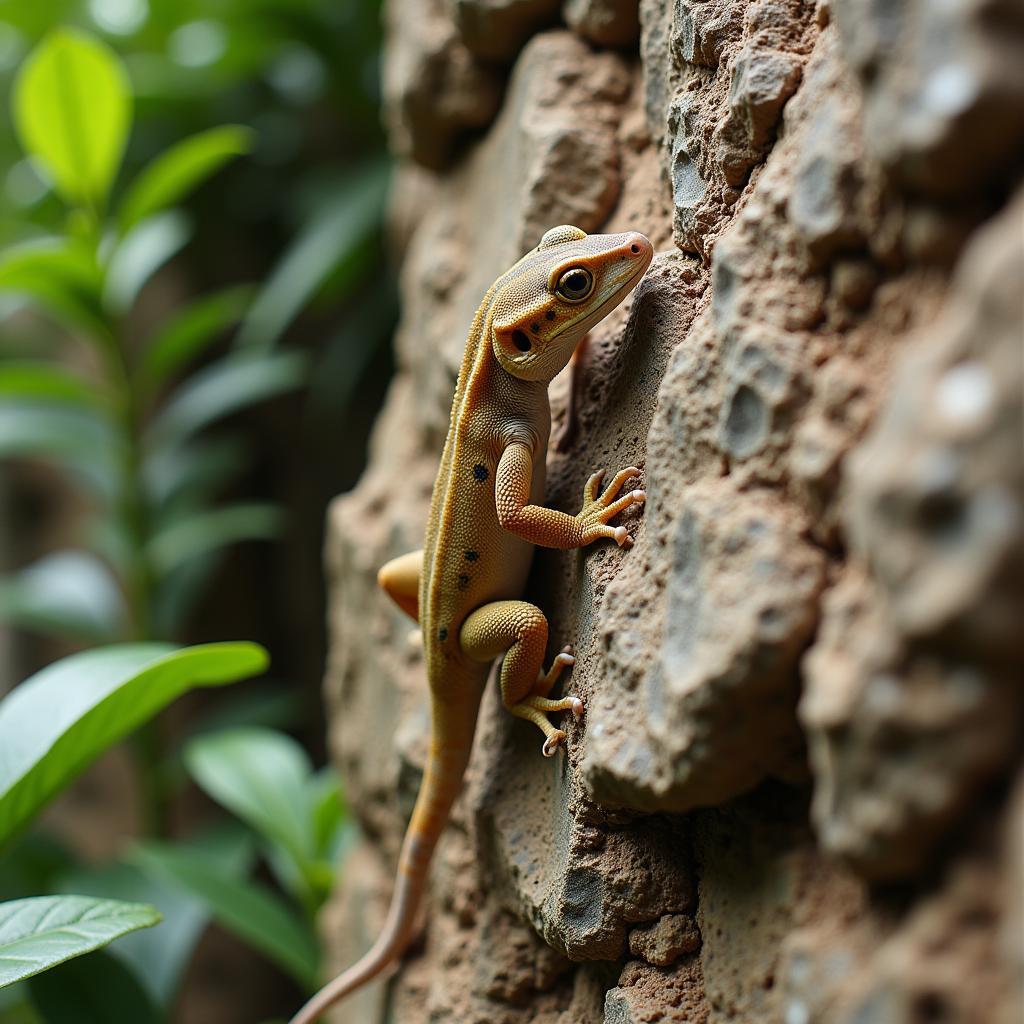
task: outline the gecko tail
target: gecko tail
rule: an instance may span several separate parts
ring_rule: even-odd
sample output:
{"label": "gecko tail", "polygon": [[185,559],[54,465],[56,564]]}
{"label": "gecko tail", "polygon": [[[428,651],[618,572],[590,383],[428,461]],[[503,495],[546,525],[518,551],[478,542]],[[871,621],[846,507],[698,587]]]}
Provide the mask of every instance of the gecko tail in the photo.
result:
{"label": "gecko tail", "polygon": [[432,741],[424,778],[403,843],[394,893],[385,924],[377,941],[365,956],[318,991],[288,1024],[312,1024],[335,1003],[379,975],[398,960],[414,935],[416,916],[426,885],[432,854],[461,786],[471,747],[476,707],[468,701],[461,737],[444,742]]}
{"label": "gecko tail", "polygon": [[288,1024],[312,1024],[334,1004],[387,970],[402,955],[413,936],[416,912],[420,902],[425,881],[425,874],[416,879],[400,869],[395,891],[384,927],[376,943],[360,960],[336,977],[313,996],[291,1020]]}

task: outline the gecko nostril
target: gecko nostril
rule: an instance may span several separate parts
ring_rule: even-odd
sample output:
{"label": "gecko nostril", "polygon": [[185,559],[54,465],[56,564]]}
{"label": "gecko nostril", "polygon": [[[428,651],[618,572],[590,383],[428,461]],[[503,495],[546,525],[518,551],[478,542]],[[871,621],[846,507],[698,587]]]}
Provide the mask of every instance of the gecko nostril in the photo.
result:
{"label": "gecko nostril", "polygon": [[632,254],[639,254],[641,250],[638,244],[635,243],[630,246]]}

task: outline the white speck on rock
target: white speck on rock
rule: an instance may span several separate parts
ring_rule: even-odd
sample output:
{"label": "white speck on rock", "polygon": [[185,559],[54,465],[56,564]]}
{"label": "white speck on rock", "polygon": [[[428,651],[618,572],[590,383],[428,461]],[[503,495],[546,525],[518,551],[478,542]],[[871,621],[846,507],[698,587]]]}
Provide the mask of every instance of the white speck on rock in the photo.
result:
{"label": "white speck on rock", "polygon": [[958,364],[946,372],[938,382],[936,397],[939,410],[948,421],[959,426],[973,426],[979,423],[992,406],[994,395],[994,388],[990,371],[979,362],[971,361]]}
{"label": "white speck on rock", "polygon": [[810,1015],[808,1007],[803,1002],[792,1001],[786,1006],[784,1020],[786,1024],[807,1024],[810,1020]]}
{"label": "white speck on rock", "polygon": [[976,89],[975,79],[968,69],[956,64],[949,64],[938,69],[928,77],[924,91],[925,106],[939,114],[948,116],[958,114],[967,108],[975,97]]}

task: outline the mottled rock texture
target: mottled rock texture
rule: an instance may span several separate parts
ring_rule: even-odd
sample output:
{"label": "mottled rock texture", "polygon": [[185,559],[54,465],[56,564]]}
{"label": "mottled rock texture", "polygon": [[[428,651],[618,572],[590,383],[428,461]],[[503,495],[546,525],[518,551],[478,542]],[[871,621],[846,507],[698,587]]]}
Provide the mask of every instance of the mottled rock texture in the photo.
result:
{"label": "mottled rock texture", "polygon": [[563,757],[542,759],[535,729],[508,716],[489,687],[467,784],[435,859],[424,930],[396,976],[336,1011],[338,1024],[637,1024],[662,1021],[726,1024],[1010,1024],[1024,1017],[1022,726],[1024,699],[1024,18],[1016,0],[831,0],[565,0],[390,0],[387,115],[400,165],[394,193],[394,235],[402,249],[403,318],[395,341],[399,365],[361,484],[331,507],[328,549],[333,643],[326,687],[332,745],[365,835],[323,925],[338,966],[361,954],[383,919],[395,857],[423,769],[427,720],[424,674],[408,621],[374,588],[378,565],[419,544],[461,350],[473,311],[492,280],[555,223],[648,233],[659,253],[633,298],[594,331],[581,357],[575,429],[566,431],[569,378],[554,382],[548,504],[573,513],[592,469],[641,465],[649,502],[623,517],[635,546],[538,553],[527,595],[549,614],[552,649],[574,642],[578,661],[564,686],[587,703]]}

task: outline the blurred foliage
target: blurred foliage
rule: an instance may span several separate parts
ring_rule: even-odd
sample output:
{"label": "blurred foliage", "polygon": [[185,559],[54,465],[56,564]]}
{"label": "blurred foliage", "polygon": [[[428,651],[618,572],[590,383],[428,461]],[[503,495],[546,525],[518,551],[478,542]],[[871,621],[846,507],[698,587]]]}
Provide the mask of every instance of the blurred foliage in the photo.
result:
{"label": "blurred foliage", "polygon": [[[285,507],[248,492],[267,436],[253,435],[253,410],[284,394],[301,415],[287,426],[280,445],[299,451],[315,490],[304,499],[315,517],[359,459],[342,443],[369,369],[379,362],[396,313],[393,280],[385,265],[382,223],[388,171],[378,113],[379,4],[352,0],[39,0],[0,6],[0,87],[12,116],[0,119],[0,465],[41,461],[54,466],[76,493],[76,541],[0,567],[0,620],[78,645],[182,639],[227,547],[298,530],[313,561],[320,550],[316,531],[285,518]],[[94,682],[81,693],[82,663],[57,663],[48,678],[73,689],[45,700],[68,711],[57,719],[31,708],[29,680],[0,706],[0,749],[23,733],[21,774],[1,782],[0,897],[67,893],[158,908],[162,924],[0,992],[0,1019],[25,1022],[75,1020],[167,1020],[198,937],[211,919],[253,947],[307,990],[316,985],[320,955],[313,925],[353,831],[334,774],[316,770],[300,745],[276,728],[295,723],[298,704],[286,688],[264,688],[215,705],[182,748],[168,743],[151,718],[173,696],[209,677],[189,649],[163,657],[176,668],[118,670],[114,647],[95,651]],[[39,830],[15,833],[92,758],[133,729],[147,832],[115,863],[84,865],[60,841]],[[168,806],[190,778],[236,819],[172,835]]]}
{"label": "blurred foliage", "polygon": [[[266,652],[254,644],[216,644],[176,650],[164,644],[120,645],[84,652],[59,661],[22,683],[0,705],[0,852],[6,848],[52,798],[104,751],[191,686],[224,685],[266,668]],[[34,896],[0,902],[0,988],[5,988],[88,954],[131,932],[158,924],[162,916],[154,905],[102,894]],[[33,1003],[47,1022],[65,1018],[75,1003],[71,993],[104,1006],[105,1019],[124,1020],[129,1009],[141,1011],[138,1000],[150,1001],[130,971],[99,956],[85,972],[77,965],[63,969],[59,983],[47,980],[29,985]],[[33,887],[29,878],[39,876],[35,842],[15,850],[6,867]],[[135,1016],[133,1011],[128,1020],[156,1019],[149,1014]],[[83,986],[94,986],[94,995],[82,991]],[[58,856],[55,874],[65,865]]]}

